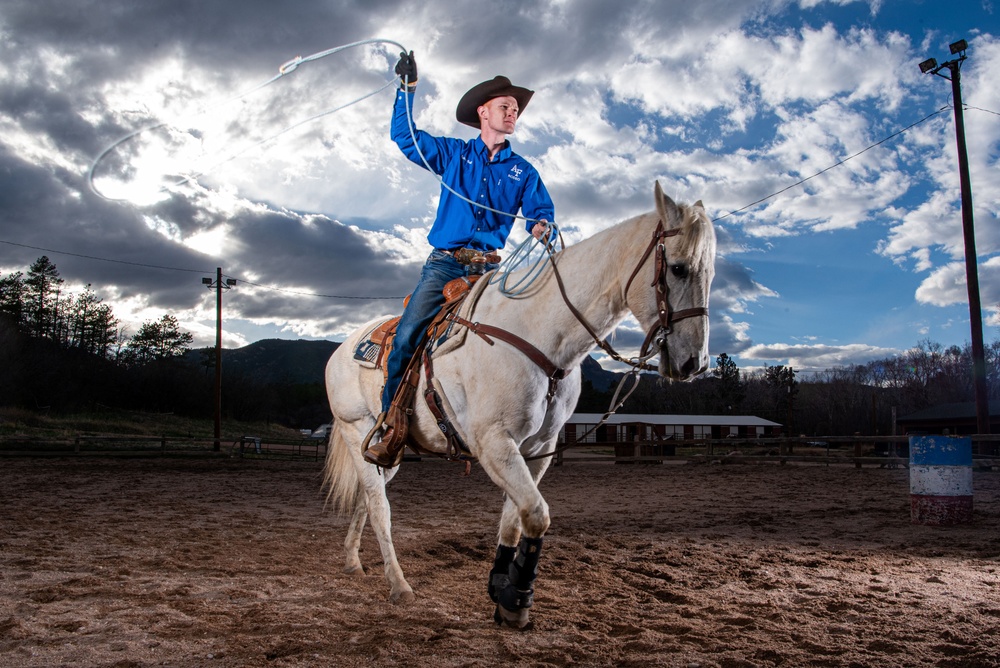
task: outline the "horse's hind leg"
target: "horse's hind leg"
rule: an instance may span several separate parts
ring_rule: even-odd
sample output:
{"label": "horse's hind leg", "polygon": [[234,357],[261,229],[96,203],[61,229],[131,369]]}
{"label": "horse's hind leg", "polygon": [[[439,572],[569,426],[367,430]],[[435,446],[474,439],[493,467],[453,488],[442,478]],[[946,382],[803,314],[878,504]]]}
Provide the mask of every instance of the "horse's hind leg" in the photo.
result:
{"label": "horse's hind leg", "polygon": [[378,468],[364,461],[362,457],[361,443],[374,422],[370,417],[349,422],[339,422],[338,427],[342,432],[344,452],[349,459],[343,463],[351,467],[356,475],[356,488],[360,486],[360,495],[356,498],[351,522],[345,541],[346,559],[345,572],[363,572],[359,556],[361,536],[367,518],[378,541],[384,562],[385,576],[390,585],[390,599],[395,603],[412,601],[414,597],[412,589],[405,579],[398,562],[392,542],[389,504],[384,488],[399,468],[385,470],[383,475]]}
{"label": "horse's hind leg", "polygon": [[[364,461],[360,449],[356,453],[356,463],[360,483],[363,490],[367,515],[379,544],[384,564],[384,574],[390,585],[390,600],[394,603],[407,603],[413,601],[415,597],[411,588],[405,579],[397,559],[391,536],[391,513],[385,487],[399,469],[382,470]],[[357,533],[360,541],[360,525]]]}
{"label": "horse's hind leg", "polygon": [[344,569],[344,573],[363,575],[364,571],[359,554],[362,533],[368,518],[367,505],[360,499],[355,508],[349,528],[344,542],[346,557],[346,561]]}

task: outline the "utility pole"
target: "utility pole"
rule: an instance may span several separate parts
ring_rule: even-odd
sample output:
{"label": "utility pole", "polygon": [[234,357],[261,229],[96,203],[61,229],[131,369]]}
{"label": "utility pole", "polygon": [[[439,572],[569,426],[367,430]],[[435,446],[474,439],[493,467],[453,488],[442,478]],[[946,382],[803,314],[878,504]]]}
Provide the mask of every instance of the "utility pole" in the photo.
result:
{"label": "utility pole", "polygon": [[210,278],[203,278],[201,282],[211,289],[216,289],[216,333],[214,390],[213,394],[214,406],[214,451],[221,451],[221,401],[222,393],[221,389],[222,367],[222,291],[230,289],[238,282],[234,279],[222,280],[222,267],[218,267],[214,281]]}
{"label": "utility pole", "polygon": [[[963,39],[949,45],[950,53],[959,57],[939,65],[933,57],[919,64],[921,72],[934,74],[951,81],[952,88],[960,182],[967,285],[969,301],[972,355],[972,368],[977,420],[977,434],[990,434],[990,421],[983,336],[982,313],[979,285],[971,187],[964,124],[964,112],[961,92],[960,73],[961,65],[966,59],[967,42]],[[949,71],[950,77],[941,73],[945,68]]]}

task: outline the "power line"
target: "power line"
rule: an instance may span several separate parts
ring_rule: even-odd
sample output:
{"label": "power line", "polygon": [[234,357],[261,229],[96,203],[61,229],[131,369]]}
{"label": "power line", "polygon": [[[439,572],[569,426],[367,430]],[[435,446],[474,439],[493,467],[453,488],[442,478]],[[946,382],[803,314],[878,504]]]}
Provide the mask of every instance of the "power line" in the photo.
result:
{"label": "power line", "polygon": [[107,258],[100,257],[44,248],[30,245],[13,242],[0,239],[0,243],[55,254],[65,255],[75,257],[111,263],[173,271],[193,273],[209,273],[213,270],[202,270],[188,269],[141,263]]}
{"label": "power line", "polygon": [[[940,114],[949,110],[952,106],[946,106],[897,131],[875,143],[815,173],[773,193],[735,210],[713,219],[716,222],[751,208],[823,174],[879,146]],[[0,239],[0,243],[56,254],[93,260],[139,267],[191,273],[211,273],[211,270],[198,270],[126,261],[74,253],[13,242]],[[357,296],[324,294],[301,291],[260,284],[244,279],[238,279],[242,283],[262,289],[304,296],[333,299],[366,300],[392,300],[403,299],[398,296]],[[1000,115],[996,112],[967,105],[963,106],[996,115]]]}
{"label": "power line", "polygon": [[[64,255],[79,258],[138,267],[190,273],[211,273],[215,270],[197,270],[134,262],[94,256],[34,246],[0,239],[0,243],[39,251],[52,254]],[[370,296],[355,296],[322,294],[288,289],[260,284],[236,277],[241,283],[262,289],[306,296],[336,299],[367,300],[396,300],[404,298],[399,296],[386,296],[382,297]]]}
{"label": "power line", "polygon": [[324,298],[362,300],[394,300],[403,299],[403,297],[397,296],[378,297],[372,296],[358,296],[334,295],[315,293],[259,284],[243,279],[237,279],[242,283],[263,289],[291,294]]}
{"label": "power line", "polygon": [[1000,116],[1000,113],[990,110],[966,104],[963,106],[967,109],[970,109],[987,113],[998,116]]}
{"label": "power line", "polygon": [[840,160],[836,163],[794,183],[778,191],[740,208],[713,219],[716,222],[746,210],[800,185],[835,168],[896,137],[938,115],[950,109],[950,106],[945,106],[920,120],[849,156]]}

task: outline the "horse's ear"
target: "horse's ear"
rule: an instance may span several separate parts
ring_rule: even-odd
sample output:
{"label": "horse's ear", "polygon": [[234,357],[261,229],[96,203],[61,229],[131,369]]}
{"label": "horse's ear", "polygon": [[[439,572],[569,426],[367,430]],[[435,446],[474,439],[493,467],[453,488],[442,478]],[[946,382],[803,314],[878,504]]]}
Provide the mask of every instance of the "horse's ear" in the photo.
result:
{"label": "horse's ear", "polygon": [[702,200],[699,200],[695,202],[694,206],[697,207],[701,208],[704,210],[705,207],[704,206]]}
{"label": "horse's ear", "polygon": [[675,204],[673,200],[664,194],[658,180],[655,183],[654,195],[657,211],[664,223],[668,228],[673,227],[673,223],[680,217],[677,205]]}

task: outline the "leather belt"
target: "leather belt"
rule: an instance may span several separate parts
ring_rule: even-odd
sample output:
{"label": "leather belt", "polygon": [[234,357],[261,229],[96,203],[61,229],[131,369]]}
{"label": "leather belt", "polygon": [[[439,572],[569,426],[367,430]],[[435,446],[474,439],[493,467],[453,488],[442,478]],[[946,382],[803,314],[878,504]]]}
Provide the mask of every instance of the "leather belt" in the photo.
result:
{"label": "leather belt", "polygon": [[470,248],[459,248],[457,249],[435,249],[440,252],[452,257],[461,264],[468,265],[474,262],[483,262],[493,264],[499,264],[502,257],[493,250],[484,251]]}

